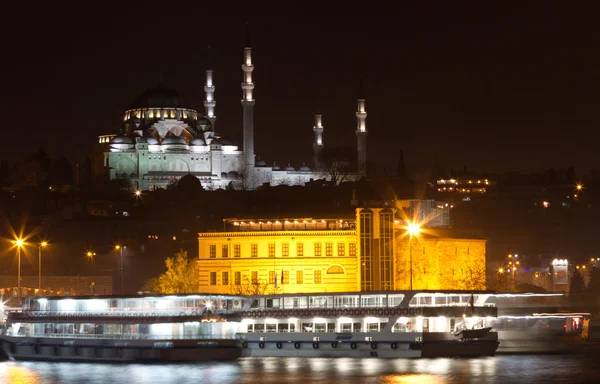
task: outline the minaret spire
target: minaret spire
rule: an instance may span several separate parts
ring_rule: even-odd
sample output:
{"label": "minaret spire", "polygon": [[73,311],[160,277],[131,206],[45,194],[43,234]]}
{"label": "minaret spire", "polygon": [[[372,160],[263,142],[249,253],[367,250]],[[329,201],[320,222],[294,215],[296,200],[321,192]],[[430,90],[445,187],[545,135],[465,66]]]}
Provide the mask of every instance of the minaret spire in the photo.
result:
{"label": "minaret spire", "polygon": [[319,98],[317,93],[317,106],[315,116],[315,125],[313,126],[313,130],[315,137],[315,142],[313,143],[314,159],[314,164],[315,170],[320,170],[321,166],[320,161],[321,153],[324,147],[322,134],[324,130],[322,123],[322,116],[320,112]]}
{"label": "minaret spire", "polygon": [[255,102],[253,95],[254,84],[252,81],[252,74],[254,67],[252,60],[250,41],[249,27],[247,22],[246,27],[246,41],[244,49],[244,61],[242,66],[243,74],[243,81],[241,85],[243,96],[241,103],[243,107],[243,148],[246,167],[249,171],[254,168],[255,163],[254,148],[254,135],[253,124],[254,120],[253,109]]}
{"label": "minaret spire", "polygon": [[212,130],[215,133],[215,125],[216,117],[214,113],[216,102],[214,97],[215,87],[213,83],[213,76],[212,63],[210,59],[210,46],[208,46],[209,69],[206,70],[206,82],[204,88],[205,94],[205,98],[204,103],[206,118],[211,122]]}
{"label": "minaret spire", "polygon": [[367,134],[366,119],[367,115],[366,110],[366,100],[364,92],[363,82],[361,77],[360,83],[358,103],[356,115],[357,119],[357,128],[356,132],[358,145],[358,172],[361,177],[366,177],[367,150]]}

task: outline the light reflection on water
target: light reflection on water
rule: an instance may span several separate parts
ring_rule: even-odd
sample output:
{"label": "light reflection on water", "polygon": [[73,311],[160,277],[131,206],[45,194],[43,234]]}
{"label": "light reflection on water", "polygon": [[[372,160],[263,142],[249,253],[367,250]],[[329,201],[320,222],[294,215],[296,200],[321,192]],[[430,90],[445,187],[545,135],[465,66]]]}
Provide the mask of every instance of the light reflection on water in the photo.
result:
{"label": "light reflection on water", "polygon": [[469,359],[412,359],[294,358],[247,358],[232,362],[216,362],[192,364],[141,365],[135,364],[121,365],[21,362],[0,362],[0,384],[51,384],[108,383],[113,384],[178,383],[216,383],[220,384],[237,383],[300,383],[305,384],[328,383],[375,383],[380,384],[413,383],[453,383],[474,382],[478,383],[551,382],[594,382],[596,378],[596,362],[599,356],[499,356],[491,358]]}

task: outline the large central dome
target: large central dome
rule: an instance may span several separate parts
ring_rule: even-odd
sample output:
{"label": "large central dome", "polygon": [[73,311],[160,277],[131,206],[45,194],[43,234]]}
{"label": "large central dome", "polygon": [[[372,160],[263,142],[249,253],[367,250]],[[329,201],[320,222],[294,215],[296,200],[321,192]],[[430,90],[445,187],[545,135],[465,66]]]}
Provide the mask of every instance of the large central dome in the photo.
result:
{"label": "large central dome", "polygon": [[158,88],[149,89],[143,92],[133,103],[130,109],[159,108],[188,108],[188,105],[180,94],[174,90],[162,87],[156,87]]}

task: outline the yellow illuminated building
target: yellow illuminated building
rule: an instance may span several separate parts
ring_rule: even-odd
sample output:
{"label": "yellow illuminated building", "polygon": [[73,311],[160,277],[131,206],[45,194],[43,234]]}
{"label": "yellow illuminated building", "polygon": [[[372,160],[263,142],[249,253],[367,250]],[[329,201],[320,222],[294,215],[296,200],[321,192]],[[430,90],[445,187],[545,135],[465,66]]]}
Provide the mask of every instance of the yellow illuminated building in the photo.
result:
{"label": "yellow illuminated building", "polygon": [[396,216],[396,211],[389,208],[358,208],[354,216],[320,219],[313,218],[261,219],[224,219],[224,232],[207,232],[199,234],[199,267],[200,291],[210,293],[251,294],[410,290],[485,289],[485,240],[462,236],[449,229],[422,228],[413,223],[409,234],[409,222]]}
{"label": "yellow illuminated building", "polygon": [[358,264],[358,254],[354,219],[328,219],[297,218],[293,219],[261,219],[247,220],[229,219],[223,220],[227,231],[199,233],[199,276],[201,292],[240,294],[258,294],[316,292],[333,292],[356,291],[359,287]]}

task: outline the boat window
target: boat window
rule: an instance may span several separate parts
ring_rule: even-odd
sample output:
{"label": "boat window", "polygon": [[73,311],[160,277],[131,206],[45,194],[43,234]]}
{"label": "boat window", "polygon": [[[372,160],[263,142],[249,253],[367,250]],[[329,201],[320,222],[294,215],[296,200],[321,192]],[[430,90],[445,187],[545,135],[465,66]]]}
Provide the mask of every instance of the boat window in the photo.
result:
{"label": "boat window", "polygon": [[269,332],[277,332],[277,324],[266,324],[266,331]]}
{"label": "boat window", "polygon": [[401,323],[399,322],[393,325],[392,332],[407,332],[406,325],[405,323]]}
{"label": "boat window", "polygon": [[353,331],[356,332],[361,332],[362,326],[363,325],[359,322],[355,323],[353,323]]}
{"label": "boat window", "polygon": [[387,325],[389,323],[385,322],[387,323],[380,323],[380,326],[379,327],[380,331],[383,331]]}
{"label": "boat window", "polygon": [[326,323],[315,323],[314,326],[314,332],[326,332]]}
{"label": "boat window", "polygon": [[278,324],[278,328],[277,331],[280,332],[289,332],[289,325],[287,324]]}
{"label": "boat window", "polygon": [[341,331],[344,332],[352,332],[352,324],[350,323],[342,323],[341,326]]}
{"label": "boat window", "polygon": [[291,323],[289,325],[289,332],[294,332],[296,331],[295,326],[295,324]]}
{"label": "boat window", "polygon": [[379,330],[379,324],[377,323],[368,323],[368,328],[367,328],[369,332],[378,332]]}
{"label": "boat window", "polygon": [[254,332],[254,324],[246,324],[247,326],[247,331],[245,332],[252,333]]}
{"label": "boat window", "polygon": [[335,327],[335,323],[328,323],[327,326],[327,331],[330,332],[334,332],[336,331]]}
{"label": "boat window", "polygon": [[312,332],[313,330],[313,324],[311,323],[302,323],[302,331],[305,332]]}
{"label": "boat window", "polygon": [[255,324],[254,327],[254,331],[257,332],[264,332],[264,324]]}

